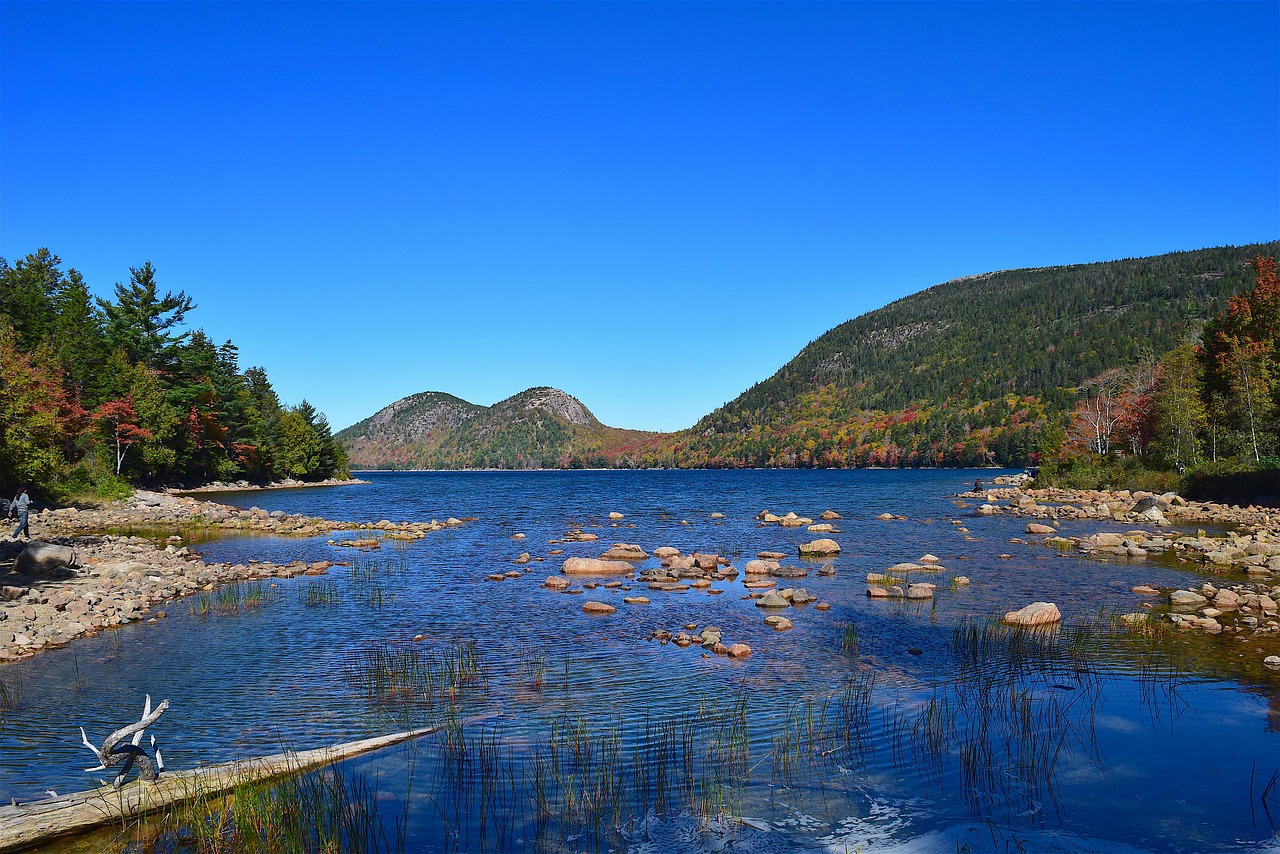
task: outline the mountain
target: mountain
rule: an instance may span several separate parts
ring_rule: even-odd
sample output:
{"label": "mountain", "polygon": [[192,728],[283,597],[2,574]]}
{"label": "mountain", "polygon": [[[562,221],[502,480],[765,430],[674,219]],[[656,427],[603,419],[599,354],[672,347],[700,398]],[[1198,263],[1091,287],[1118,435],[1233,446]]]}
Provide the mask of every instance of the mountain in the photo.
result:
{"label": "mountain", "polygon": [[519,469],[631,466],[639,464],[640,450],[652,444],[661,434],[612,428],[601,423],[579,400],[556,388],[541,387],[529,389],[487,408],[441,392],[423,392],[399,400],[335,435],[346,449],[353,469],[437,469],[492,468]]}
{"label": "mountain", "polygon": [[647,465],[707,467],[1026,464],[1045,424],[1061,420],[1077,399],[1077,387],[1105,370],[1161,356],[1193,334],[1234,295],[1253,285],[1252,256],[1276,254],[1280,241],[1089,264],[995,272],[945,282],[838,325],[812,342],[771,377],[701,419],[694,427],[671,435],[644,457]]}
{"label": "mountain", "polygon": [[1033,459],[1045,426],[1062,424],[1079,398],[1079,386],[1109,369],[1153,362],[1193,335],[1235,295],[1253,286],[1252,257],[1278,253],[1280,241],[1087,264],[991,272],[939,284],[841,324],[814,340],[777,372],[681,432],[664,434],[606,428],[578,400],[556,389],[533,388],[486,409],[437,391],[412,395],[338,434],[356,468],[517,468],[631,466],[698,467],[803,467],[1023,465]]}

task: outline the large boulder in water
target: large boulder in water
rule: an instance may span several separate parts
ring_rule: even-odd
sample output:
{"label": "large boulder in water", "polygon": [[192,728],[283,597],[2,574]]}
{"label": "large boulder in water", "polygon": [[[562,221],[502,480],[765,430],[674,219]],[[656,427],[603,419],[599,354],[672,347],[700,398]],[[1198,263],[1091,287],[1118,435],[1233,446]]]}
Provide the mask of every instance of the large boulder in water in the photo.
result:
{"label": "large boulder in water", "polygon": [[1061,615],[1055,603],[1041,602],[1035,602],[1017,611],[1008,612],[1004,615],[1003,622],[1017,626],[1032,627],[1050,625],[1061,622]]}
{"label": "large boulder in water", "polygon": [[801,544],[798,548],[800,556],[807,556],[811,555],[822,556],[840,553],[841,549],[839,545],[834,540],[826,538],[821,538],[813,541],[809,543]]}
{"label": "large boulder in water", "polygon": [[70,547],[40,542],[31,542],[17,558],[14,565],[15,571],[22,574],[46,573],[59,568],[76,566],[76,552]]}

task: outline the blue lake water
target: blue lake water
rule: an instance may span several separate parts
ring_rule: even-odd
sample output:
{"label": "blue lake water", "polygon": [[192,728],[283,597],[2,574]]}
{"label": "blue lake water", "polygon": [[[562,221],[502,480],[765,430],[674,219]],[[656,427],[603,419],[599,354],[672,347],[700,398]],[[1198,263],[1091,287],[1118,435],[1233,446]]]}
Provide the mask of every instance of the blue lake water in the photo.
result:
{"label": "blue lake water", "polygon": [[[344,764],[343,773],[377,779],[384,818],[407,826],[407,850],[861,851],[1155,851],[1278,850],[1279,785],[1261,794],[1280,769],[1280,682],[1233,677],[1229,659],[1195,654],[1224,640],[1186,637],[1159,644],[1107,630],[1108,616],[1141,609],[1134,584],[1188,585],[1196,576],[1157,561],[1098,564],[1037,546],[1014,544],[1026,521],[976,517],[954,497],[991,471],[583,472],[372,473],[366,486],[227,494],[224,502],[354,521],[476,517],[464,526],[358,555],[318,539],[230,537],[197,546],[207,561],[349,560],[325,577],[280,580],[262,607],[231,614],[192,614],[189,599],[167,605],[168,619],[105,633],[0,669],[23,694],[17,710],[0,719],[0,798],[28,799],[94,784],[77,726],[97,739],[136,716],[146,692],[173,705],[155,729],[171,769],[379,734],[450,712],[485,718],[463,728],[464,756],[442,750],[434,739]],[[832,609],[788,608],[794,629],[775,633],[738,580],[713,585],[723,593],[595,590],[568,596],[539,586],[568,556],[597,556],[615,541],[729,555],[738,567],[764,549],[788,553],[817,536],[831,536],[842,545],[832,578],[816,575],[822,561],[786,560],[811,574],[779,586],[803,586]],[[361,662],[378,649],[439,656],[472,648],[484,675],[449,698],[408,705],[361,687]],[[868,599],[864,575],[929,552],[945,569],[918,576],[938,584],[936,597],[922,603]],[[1065,616],[1062,630],[1023,642],[989,625],[1005,612],[1038,600],[1055,601]],[[739,661],[648,639],[654,630],[678,631],[687,624],[720,626],[726,643],[746,642],[755,654]],[[763,510],[816,517],[827,508],[841,513],[837,535],[758,525],[754,516]],[[610,761],[626,779],[609,783],[606,810],[573,812],[567,786],[599,784]],[[595,753],[559,759],[548,784],[548,753],[572,724]],[[525,551],[544,560],[518,579],[487,581]],[[597,534],[599,542],[549,544],[575,527]],[[614,603],[616,615],[583,614],[586,599]],[[1090,533],[1105,526],[1063,521],[1064,533]],[[550,789],[540,818],[534,795],[539,780]],[[622,596],[643,593],[651,604],[624,606]],[[582,815],[603,815],[604,827],[582,826]],[[960,573],[973,579],[968,588],[949,585]],[[668,753],[652,749],[660,738],[673,739]],[[876,521],[886,511],[906,520]]]}

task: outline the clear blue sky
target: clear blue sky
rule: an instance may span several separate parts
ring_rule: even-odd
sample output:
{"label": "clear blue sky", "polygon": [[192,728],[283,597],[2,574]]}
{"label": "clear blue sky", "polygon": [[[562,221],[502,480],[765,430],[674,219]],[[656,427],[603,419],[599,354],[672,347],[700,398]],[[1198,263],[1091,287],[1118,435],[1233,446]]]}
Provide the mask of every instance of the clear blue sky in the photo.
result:
{"label": "clear blue sky", "polygon": [[307,398],[341,428],[414,391],[441,390],[487,405],[536,384],[564,388],[613,426],[678,430],[775,371],[808,342],[838,323],[943,280],[998,269],[1083,262],[1277,238],[1280,233],[1280,4],[1268,3],[647,4],[5,3],[0,4],[0,254],[12,260],[47,245],[104,295],[145,259],[155,262],[161,286],[194,296],[192,324],[240,345],[243,366],[262,364],[287,403]]}

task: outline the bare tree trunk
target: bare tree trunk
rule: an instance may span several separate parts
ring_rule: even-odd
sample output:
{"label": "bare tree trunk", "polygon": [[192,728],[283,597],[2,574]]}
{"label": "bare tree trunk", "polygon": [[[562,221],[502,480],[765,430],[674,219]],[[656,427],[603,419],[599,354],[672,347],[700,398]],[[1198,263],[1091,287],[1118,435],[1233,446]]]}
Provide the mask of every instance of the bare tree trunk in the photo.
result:
{"label": "bare tree trunk", "polygon": [[1240,371],[1244,386],[1246,407],[1249,423],[1250,435],[1255,462],[1260,460],[1254,414],[1254,408],[1249,371],[1246,362],[1241,358],[1240,365]]}

